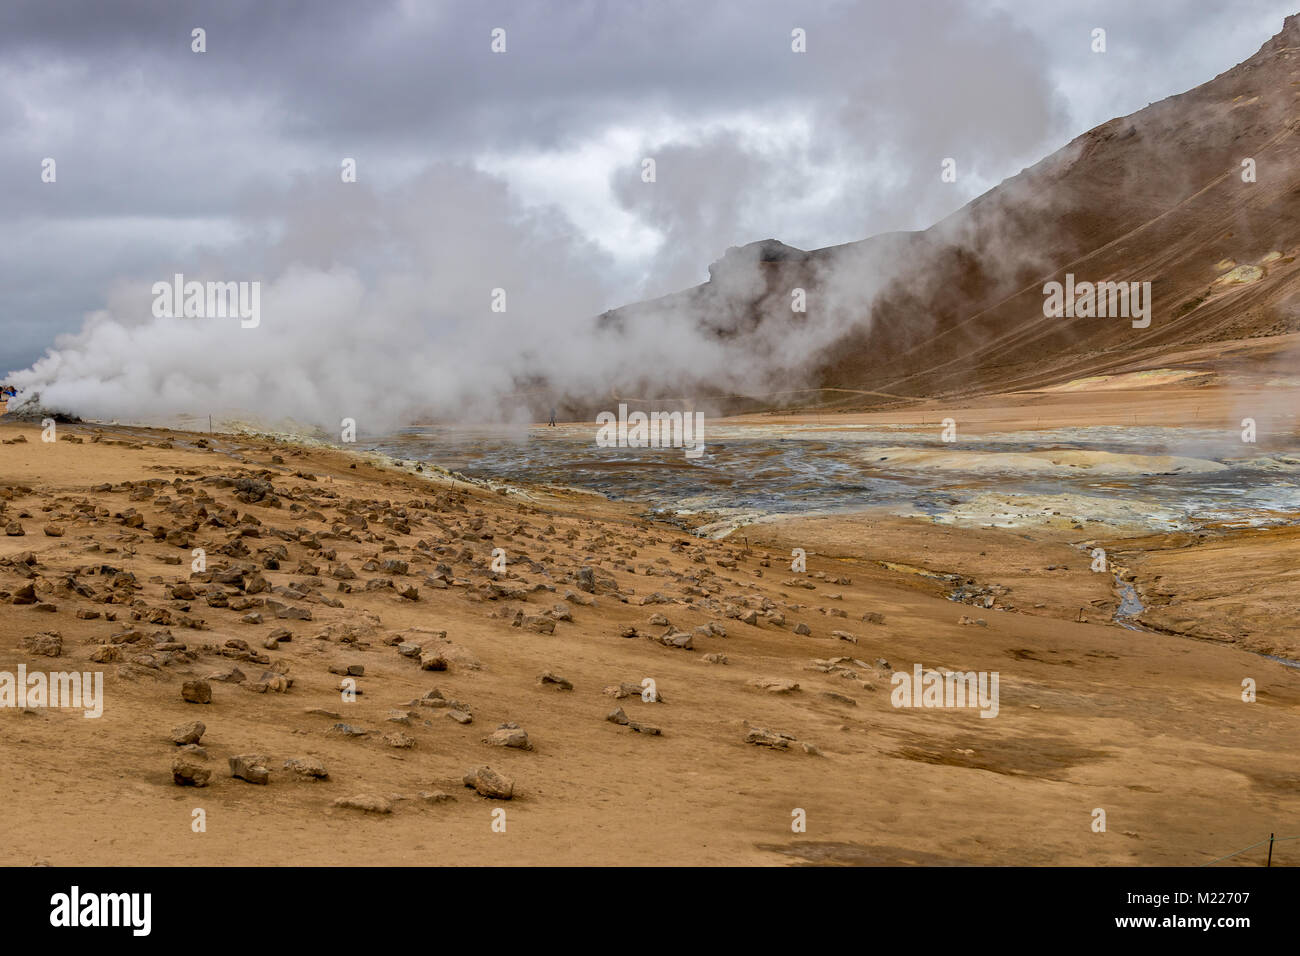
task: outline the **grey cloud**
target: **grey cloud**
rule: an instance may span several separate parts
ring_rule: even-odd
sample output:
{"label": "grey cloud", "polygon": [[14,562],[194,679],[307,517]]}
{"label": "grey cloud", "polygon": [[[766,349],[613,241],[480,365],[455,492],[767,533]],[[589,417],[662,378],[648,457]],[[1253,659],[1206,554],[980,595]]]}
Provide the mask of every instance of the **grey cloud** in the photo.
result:
{"label": "grey cloud", "polygon": [[[727,246],[773,235],[805,249],[928,224],[1098,121],[1207,78],[1249,54],[1280,26],[1284,6],[1267,0],[1210,8],[1188,2],[1137,6],[1112,0],[1082,9],[1030,3],[745,2],[380,2],[68,2],[10,0],[0,16],[0,369],[29,366],[58,333],[79,329],[85,314],[105,310],[88,342],[104,343],[108,321],[129,329],[151,324],[119,291],[175,271],[259,277],[285,295],[305,294],[295,334],[355,336],[346,326],[311,325],[320,287],[368,313],[390,308],[401,321],[370,318],[370,337],[354,355],[402,351],[411,339],[437,341],[478,321],[483,286],[506,285],[522,313],[581,335],[576,317],[698,281]],[[613,127],[673,130],[643,137],[643,152],[593,174],[610,179],[616,204],[663,237],[657,250],[631,261],[576,230],[562,209],[532,207],[514,186],[471,172],[484,153],[525,157],[595,141]],[[485,353],[476,341],[460,358],[490,366],[479,379],[499,387],[531,366],[589,381],[595,361],[620,368],[614,344],[601,339],[571,362],[545,359],[547,344],[523,324]],[[207,347],[208,338],[165,331],[171,353],[136,343],[142,354],[189,369],[174,350]],[[1110,31],[1107,59],[1088,58],[1085,39],[1094,19]],[[93,383],[112,376],[76,348],[87,365],[79,400],[96,405]],[[658,184],[641,188],[638,162],[651,153],[660,161]],[[357,157],[362,182],[342,187],[337,166],[343,156]],[[178,369],[140,376],[175,399]],[[39,182],[39,161],[48,154],[60,163],[57,186]],[[802,142],[764,136],[796,121],[809,131]],[[938,161],[957,158],[959,183],[939,183]],[[489,53],[489,30],[507,28],[509,53]],[[208,54],[189,52],[193,26],[208,30]],[[807,29],[808,54],[791,54],[789,31]],[[214,386],[199,367],[195,396]],[[443,366],[417,347],[424,368]]]}

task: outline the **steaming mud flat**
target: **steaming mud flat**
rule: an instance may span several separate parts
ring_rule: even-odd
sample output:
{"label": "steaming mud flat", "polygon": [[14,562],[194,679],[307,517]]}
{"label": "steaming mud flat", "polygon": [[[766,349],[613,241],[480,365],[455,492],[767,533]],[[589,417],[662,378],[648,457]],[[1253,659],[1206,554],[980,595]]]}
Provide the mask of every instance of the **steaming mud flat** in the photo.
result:
{"label": "steaming mud flat", "polygon": [[[61,710],[0,708],[5,863],[610,863],[1201,863],[1251,843],[1300,811],[1292,744],[1300,733],[1300,675],[1233,646],[1120,628],[1086,597],[1114,602],[1109,575],[1089,574],[1076,529],[1044,522],[1007,529],[902,517],[881,509],[787,516],[754,532],[713,541],[643,517],[648,504],[566,492],[574,469],[556,466],[557,488],[514,474],[527,498],[459,482],[438,471],[376,466],[354,453],[258,438],[62,425],[58,443],[42,444],[37,427],[0,424],[3,462],[0,523],[23,530],[0,538],[0,670],[103,670],[104,716],[95,720]],[[1213,534],[1144,531],[1126,546],[1161,562],[1160,578],[1197,577],[1248,548],[1266,561],[1294,546],[1293,530],[1281,525]],[[1001,674],[999,713],[892,707],[892,677],[917,666]],[[510,801],[491,799],[463,783],[486,765],[513,784]],[[203,788],[175,784],[177,755],[210,774]],[[204,756],[178,746],[172,735],[198,719]],[[183,683],[207,679],[211,703],[187,703]],[[816,465],[801,462],[809,499],[825,494]],[[791,546],[807,548],[807,573],[790,572]],[[1180,555],[1227,548],[1192,571]],[[190,573],[193,548],[206,548],[209,573]],[[1109,833],[1092,832],[1092,808],[1107,808]],[[807,811],[807,833],[791,832],[792,809]],[[1258,681],[1258,700],[1241,701],[1242,678]],[[340,689],[349,671],[361,695],[346,702]],[[192,832],[195,808],[206,810],[207,832]],[[493,832],[494,809],[506,810],[507,832]],[[491,570],[495,548],[509,558],[505,571]],[[659,700],[642,699],[644,679],[653,679]]]}
{"label": "steaming mud flat", "polygon": [[897,515],[927,514],[937,520],[1010,526],[1056,516],[1158,530],[1187,530],[1204,520],[1239,520],[1261,524],[1286,523],[1300,513],[1300,450],[1242,454],[1247,445],[1225,443],[1222,431],[1184,428],[1087,427],[973,435],[953,443],[941,442],[936,431],[784,425],[711,426],[704,456],[690,460],[678,449],[596,448],[593,425],[520,429],[412,428],[362,446],[399,459],[433,462],[474,477],[502,480],[517,478],[596,491],[612,499],[643,503],[651,514],[682,518],[710,512],[754,517],[882,509]]}

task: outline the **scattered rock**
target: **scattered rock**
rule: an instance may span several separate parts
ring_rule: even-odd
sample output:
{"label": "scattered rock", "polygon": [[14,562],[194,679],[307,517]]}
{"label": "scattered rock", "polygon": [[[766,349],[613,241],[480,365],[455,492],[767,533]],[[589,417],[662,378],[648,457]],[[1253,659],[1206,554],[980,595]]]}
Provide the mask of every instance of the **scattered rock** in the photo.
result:
{"label": "scattered rock", "polygon": [[624,726],[636,732],[652,736],[661,735],[661,729],[640,723],[629,719],[623,709],[619,707],[606,716],[606,721]]}
{"label": "scattered rock", "polygon": [[172,762],[172,768],[173,782],[179,786],[185,786],[204,787],[208,785],[211,775],[211,771],[200,763],[195,754],[189,753],[176,755]]}
{"label": "scattered rock", "polygon": [[795,692],[799,690],[800,685],[792,680],[783,678],[753,678],[746,682],[748,686],[778,694]]}
{"label": "scattered rock", "polygon": [[492,745],[528,751],[534,750],[526,732],[521,729],[517,723],[503,723],[491,734],[482,741]]}
{"label": "scattered rock", "polygon": [[210,704],[212,699],[211,686],[207,680],[184,681],[182,689],[182,697],[186,702],[202,704]]}
{"label": "scattered rock", "polygon": [[561,690],[572,691],[573,685],[570,681],[551,672],[547,671],[539,675],[537,679],[539,684],[546,685],[552,685]]}
{"label": "scattered rock", "polygon": [[243,683],[246,679],[246,675],[237,667],[232,664],[222,669],[209,673],[204,681],[212,681],[226,683]]}
{"label": "scattered rock", "polygon": [[422,654],[420,658],[421,669],[428,671],[443,671],[447,670],[448,664],[447,660],[442,654],[431,652]]}
{"label": "scattered rock", "polygon": [[514,781],[487,766],[483,766],[466,774],[464,780],[465,786],[473,789],[482,796],[493,799],[509,800],[513,798],[514,792]]}
{"label": "scattered rock", "polygon": [[328,736],[356,738],[365,736],[370,732],[346,723],[341,722],[333,725],[327,732]]}
{"label": "scattered rock", "polygon": [[322,761],[317,757],[290,758],[285,760],[283,765],[284,769],[291,771],[298,778],[310,780],[329,780],[329,775]]}
{"label": "scattered rock", "polygon": [[234,755],[229,758],[229,764],[232,777],[255,784],[266,785],[269,781],[269,773],[266,765],[269,761],[268,756],[257,754]]}
{"label": "scattered rock", "polygon": [[351,796],[338,798],[332,802],[334,807],[358,810],[363,812],[384,815],[392,813],[392,802],[386,798],[376,794],[358,794]]}
{"label": "scattered rock", "polygon": [[792,744],[797,743],[797,739],[791,735],[767,730],[762,728],[749,728],[744,739],[746,743],[778,750],[787,750]]}
{"label": "scattered rock", "polygon": [[171,732],[171,738],[174,743],[179,746],[198,743],[206,730],[206,726],[200,721],[193,721],[175,727]]}
{"label": "scattered rock", "polygon": [[58,632],[43,632],[23,638],[20,643],[31,655],[51,657],[59,657],[62,653],[62,638]]}

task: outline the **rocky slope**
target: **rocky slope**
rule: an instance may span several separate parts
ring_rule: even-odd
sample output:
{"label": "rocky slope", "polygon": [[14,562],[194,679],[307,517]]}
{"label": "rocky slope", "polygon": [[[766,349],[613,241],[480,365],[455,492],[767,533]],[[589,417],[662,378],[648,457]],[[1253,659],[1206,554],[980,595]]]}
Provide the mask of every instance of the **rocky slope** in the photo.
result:
{"label": "rocky slope", "polygon": [[[713,336],[751,341],[757,354],[772,351],[772,342],[789,341],[791,355],[802,355],[801,339],[818,345],[789,368],[775,362],[765,388],[774,404],[783,388],[849,389],[793,397],[847,406],[1044,385],[1096,374],[1155,366],[1175,349],[1300,332],[1296,255],[1300,248],[1300,164],[1297,157],[1297,99],[1300,95],[1300,18],[1294,17],[1251,58],[1197,88],[1098,126],[925,231],[891,234],[806,252],[771,239],[732,249],[710,268],[710,281],[690,290],[611,311],[599,319],[605,329],[653,321],[662,311],[684,311]],[[1151,326],[1138,330],[1122,318],[1045,318],[1043,285],[1070,272],[1079,281],[1151,282]],[[797,287],[807,291],[807,314],[791,312],[791,293]],[[1255,181],[1247,182],[1245,160],[1253,160]]]}

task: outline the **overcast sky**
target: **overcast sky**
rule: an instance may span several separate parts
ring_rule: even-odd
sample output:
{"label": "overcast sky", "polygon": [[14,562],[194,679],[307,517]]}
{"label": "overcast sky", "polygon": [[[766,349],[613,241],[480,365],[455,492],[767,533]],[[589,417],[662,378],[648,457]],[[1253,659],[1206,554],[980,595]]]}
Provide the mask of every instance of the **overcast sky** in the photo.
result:
{"label": "overcast sky", "polygon": [[[27,368],[62,334],[80,329],[87,313],[108,308],[125,324],[148,318],[148,301],[120,290],[220,264],[222,279],[273,278],[298,269],[347,271],[363,290],[375,276],[438,274],[444,283],[495,284],[493,268],[524,284],[568,283],[547,308],[593,312],[700,282],[727,246],[773,236],[806,249],[929,224],[1098,123],[1199,84],[1248,57],[1280,28],[1289,5],[1271,0],[1209,2],[1011,0],[781,3],[776,0],[513,0],[506,2],[223,0],[208,3],[3,0],[0,20],[0,371]],[[359,182],[342,183],[339,163],[355,158]],[[939,181],[944,157],[957,160],[957,182]],[[56,160],[56,182],[41,182],[42,159]],[[646,156],[657,160],[655,184],[640,178]],[[191,51],[195,27],[206,30],[206,53]],[[489,49],[496,27],[505,29],[506,53]],[[1090,49],[1096,27],[1106,29],[1106,53]],[[806,31],[806,53],[791,51],[794,28]]]}

